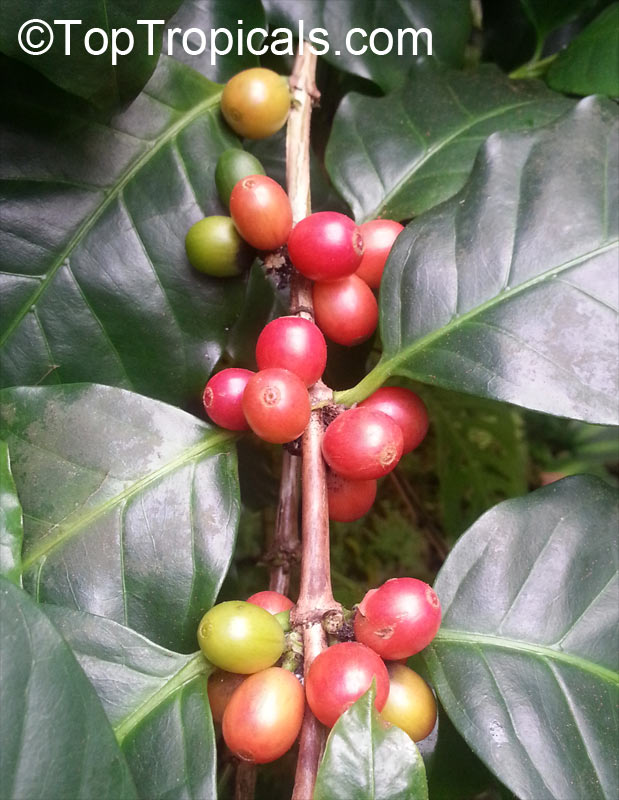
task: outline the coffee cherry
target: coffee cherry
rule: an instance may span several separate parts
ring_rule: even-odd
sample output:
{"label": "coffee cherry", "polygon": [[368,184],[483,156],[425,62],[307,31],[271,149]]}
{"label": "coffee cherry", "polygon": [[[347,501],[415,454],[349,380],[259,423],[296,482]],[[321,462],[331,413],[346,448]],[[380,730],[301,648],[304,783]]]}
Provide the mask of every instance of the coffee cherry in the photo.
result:
{"label": "coffee cherry", "polygon": [[249,370],[238,368],[227,368],[211,377],[206,385],[203,395],[203,404],[207,414],[215,424],[226,429],[240,431],[250,429],[242,409],[242,399],[247,383],[254,373]]}
{"label": "coffee cherry", "polygon": [[349,522],[357,520],[366,514],[371,508],[375,500],[377,489],[377,480],[358,480],[354,481],[348,480],[330,470],[327,477],[328,508],[330,520],[340,522]]}
{"label": "coffee cherry", "polygon": [[309,396],[306,386],[298,376],[286,369],[272,368],[258,372],[251,377],[244,392],[242,404],[246,419],[253,431],[261,438],[272,443],[281,444],[292,441],[301,435],[309,422],[311,410]]}
{"label": "coffee cherry", "polygon": [[326,726],[332,727],[340,716],[360,697],[368,690],[374,678],[376,679],[376,689],[375,706],[379,712],[386,702],[389,691],[389,680],[387,670],[383,662],[373,651],[361,644],[354,642],[347,642],[333,645],[318,655],[311,664],[306,679],[306,691],[307,701],[314,715]]}
{"label": "coffee cherry", "polygon": [[212,664],[226,671],[244,674],[248,674],[262,670],[274,664],[281,656],[285,643],[284,633],[280,624],[269,612],[251,603],[240,601],[226,601],[213,606],[201,619],[198,629],[198,639],[199,645],[205,656]]}
{"label": "coffee cherry", "polygon": [[288,316],[275,319],[264,327],[258,339],[256,346],[256,359],[259,370],[275,367],[285,368],[297,375],[308,386],[313,385],[322,375],[326,364],[327,352],[324,336],[316,325],[307,319],[294,316]]}
{"label": "coffee cherry", "polygon": [[288,197],[280,185],[269,177],[262,175],[252,175],[241,180],[234,187],[230,196],[230,212],[235,225],[242,238],[258,250],[268,251],[276,249],[286,243],[292,226],[292,211]]}
{"label": "coffee cherry", "polygon": [[207,684],[207,693],[213,721],[217,723],[221,723],[225,709],[232,696],[241,683],[246,679],[246,675],[228,672],[218,669],[210,675]]}
{"label": "coffee cherry", "polygon": [[273,667],[248,677],[234,693],[224,712],[222,727],[223,737],[229,749],[240,759],[255,763],[268,763],[280,757],[290,749],[299,734],[304,716],[305,700],[303,688],[298,680],[290,671],[277,667]]}
{"label": "coffee cherry", "polygon": [[268,69],[262,68],[251,68],[238,73],[227,82],[221,98],[221,110],[226,121],[238,135],[252,139],[262,139],[275,133],[285,124],[291,105],[291,97],[287,79]]}
{"label": "coffee cherry", "polygon": [[378,322],[378,307],[376,299],[368,285],[354,274],[337,281],[316,283],[313,287],[313,300],[316,323],[325,335],[335,342],[347,346],[352,346],[367,340],[374,332]]}
{"label": "coffee cherry", "polygon": [[235,185],[241,180],[252,175],[264,175],[265,171],[260,161],[251,154],[244,150],[236,148],[232,148],[223,152],[217,162],[215,173],[215,181],[219,196],[223,203],[228,207],[231,193]]}
{"label": "coffee cherry", "polygon": [[238,275],[252,263],[253,255],[251,250],[239,235],[233,221],[230,217],[216,215],[207,217],[195,223],[189,230],[185,239],[185,245],[188,259],[193,267],[199,271],[214,277],[229,277]]}
{"label": "coffee cherry", "polygon": [[382,476],[394,469],[402,454],[403,437],[400,427],[389,417],[381,412],[357,407],[343,412],[328,427],[323,438],[322,447],[323,456],[333,471],[350,480],[371,480]]}
{"label": "coffee cherry", "polygon": [[369,408],[380,411],[388,415],[399,425],[402,430],[404,442],[403,452],[408,453],[417,447],[424,439],[429,426],[429,420],[426,407],[421,398],[410,390],[400,387],[381,387],[369,397],[360,403],[359,407]]}
{"label": "coffee cherry", "polygon": [[360,264],[355,274],[367,283],[373,289],[379,288],[385,264],[395,240],[404,227],[400,223],[390,220],[381,219],[363,223],[360,227],[361,234],[364,242],[364,253]]}
{"label": "coffee cherry", "polygon": [[274,615],[292,608],[294,604],[291,600],[284,595],[278,592],[269,590],[265,590],[254,594],[248,598],[247,602],[257,605]]}
{"label": "coffee cherry", "polygon": [[437,714],[437,707],[433,692],[425,681],[415,672],[402,664],[390,663],[387,667],[390,683],[389,695],[386,703],[381,712],[381,716],[389,722],[403,730],[416,742],[420,741],[428,736],[432,731],[436,722]]}
{"label": "coffee cherry", "polygon": [[422,581],[408,577],[390,579],[378,589],[368,591],[358,607],[354,622],[355,638],[372,649],[382,657],[389,660],[407,658],[422,650],[431,642],[439,628],[441,619],[441,609],[439,600],[432,587]]}
{"label": "coffee cherry", "polygon": [[327,281],[336,280],[352,274],[359,266],[363,252],[363,241],[358,226],[348,216],[335,212],[324,211],[313,214],[303,219],[293,228],[288,241],[288,249],[291,260],[296,269],[309,279],[317,281]]}

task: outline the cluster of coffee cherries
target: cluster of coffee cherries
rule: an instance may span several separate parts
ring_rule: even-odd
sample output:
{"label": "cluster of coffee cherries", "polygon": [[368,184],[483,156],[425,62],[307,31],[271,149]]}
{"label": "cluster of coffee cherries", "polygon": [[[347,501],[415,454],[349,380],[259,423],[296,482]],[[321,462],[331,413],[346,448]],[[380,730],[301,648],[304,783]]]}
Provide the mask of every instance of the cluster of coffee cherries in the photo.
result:
{"label": "cluster of coffee cherries", "polygon": [[301,729],[306,699],[311,711],[329,729],[349,707],[364,694],[375,680],[375,707],[385,721],[402,729],[416,742],[426,738],[434,728],[437,712],[433,691],[420,676],[405,665],[406,659],[424,649],[433,639],[440,625],[441,609],[437,595],[429,585],[415,578],[392,578],[378,588],[368,591],[353,616],[354,641],[338,641],[314,658],[303,683],[293,670],[281,666],[287,645],[286,629],[292,602],[277,592],[260,592],[246,600],[219,603],[204,615],[198,629],[199,644],[206,658],[218,668],[209,678],[208,693],[214,721],[221,724],[223,737],[230,750],[239,758],[255,763],[267,763],[280,757],[292,747]]}

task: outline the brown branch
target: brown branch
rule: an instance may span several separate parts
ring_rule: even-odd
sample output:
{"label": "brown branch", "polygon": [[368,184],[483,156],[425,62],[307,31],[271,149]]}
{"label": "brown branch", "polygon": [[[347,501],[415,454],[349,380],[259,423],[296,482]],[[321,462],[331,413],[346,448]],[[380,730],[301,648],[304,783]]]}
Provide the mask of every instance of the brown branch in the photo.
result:
{"label": "brown branch", "polygon": [[[292,624],[303,633],[305,676],[314,658],[326,647],[326,636],[321,623],[324,612],[339,608],[333,597],[330,578],[329,529],[325,467],[321,451],[323,428],[322,411],[318,408],[313,411],[302,441],[302,544],[300,590],[297,604],[292,614]],[[295,102],[288,121],[286,149],[287,185],[295,224],[307,216],[311,210],[309,157],[310,149],[310,123],[312,103],[318,96],[315,84],[316,57],[305,44],[304,53],[298,52],[291,82]],[[325,737],[324,729],[307,707],[302,728],[292,800],[309,800],[312,795]],[[294,273],[291,283],[291,310],[306,318],[313,319],[311,283],[298,273]],[[332,400],[332,391],[320,381],[310,391],[312,406],[324,405]]]}
{"label": "brown branch", "polygon": [[253,763],[241,761],[237,764],[235,778],[235,789],[234,800],[249,800],[254,797],[256,778],[256,767]]}
{"label": "brown branch", "polygon": [[299,539],[298,518],[300,459],[283,450],[282,472],[275,530],[273,541],[265,560],[269,563],[270,578],[269,583],[269,589],[287,595],[289,590],[290,580],[290,573],[292,566],[299,558],[300,543]]}
{"label": "brown branch", "polygon": [[431,520],[425,514],[421,515],[419,500],[410,483],[397,467],[389,476],[397,491],[414,524],[426,538],[438,557],[441,563],[445,560],[449,552],[449,548],[442,535]]}

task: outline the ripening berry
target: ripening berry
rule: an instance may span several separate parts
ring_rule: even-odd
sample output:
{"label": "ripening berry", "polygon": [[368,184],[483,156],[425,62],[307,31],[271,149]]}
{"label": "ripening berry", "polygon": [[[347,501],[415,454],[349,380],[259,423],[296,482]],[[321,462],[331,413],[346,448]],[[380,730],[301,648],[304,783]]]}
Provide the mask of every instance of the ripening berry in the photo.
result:
{"label": "ripening berry", "polygon": [[286,78],[269,69],[256,67],[239,72],[226,83],[221,99],[221,111],[228,125],[240,136],[252,139],[261,139],[272,135],[283,127],[289,114],[291,103],[290,89]]}
{"label": "ripening berry", "polygon": [[373,679],[376,679],[376,690],[375,705],[378,711],[382,710],[389,692],[389,679],[385,664],[372,650],[356,642],[346,642],[333,645],[318,655],[311,664],[306,679],[306,690],[307,702],[314,715],[326,726],[332,727],[340,716],[369,689]]}
{"label": "ripening berry", "polygon": [[328,427],[323,437],[322,450],[325,460],[334,472],[350,480],[371,480],[382,476],[394,469],[402,455],[403,438],[400,427],[388,416],[382,412],[357,407],[343,412]]}
{"label": "ripening berry", "polygon": [[230,214],[241,237],[252,246],[261,251],[272,251],[286,243],[292,226],[292,212],[288,196],[277,182],[264,175],[251,175],[238,182],[234,187],[230,196]]}
{"label": "ripening berry", "polygon": [[314,283],[313,289],[313,299],[315,319],[318,326],[326,336],[336,343],[348,346],[359,344],[371,337],[376,329],[378,321],[378,304],[372,291],[365,282],[354,274],[336,281]]}
{"label": "ripening berry", "polygon": [[390,220],[377,219],[361,224],[360,229],[364,244],[364,253],[360,264],[355,274],[367,283],[369,287],[375,289],[379,288],[386,261],[397,236],[404,228],[400,223]]}
{"label": "ripening berry", "polygon": [[306,386],[298,376],[286,369],[270,368],[254,374],[249,380],[243,396],[242,406],[247,421],[254,432],[261,438],[271,443],[282,444],[292,441],[301,435],[309,422],[311,410],[309,395]]}
{"label": "ripening berry", "polygon": [[203,404],[207,414],[216,425],[227,429],[240,431],[249,429],[242,407],[242,399],[247,383],[254,373],[249,370],[238,368],[228,368],[212,376],[206,385],[203,395]]}
{"label": "ripening berry", "polygon": [[439,628],[441,620],[441,608],[439,600],[432,587],[420,580],[408,577],[390,579],[379,588],[368,591],[358,607],[354,623],[355,638],[372,649],[384,659],[395,660],[409,657],[422,650],[431,642]]}
{"label": "ripening berry", "polygon": [[327,477],[328,510],[330,520],[340,522],[351,522],[357,520],[366,514],[371,508],[376,497],[377,489],[377,480],[361,480],[351,481],[329,470]]}
{"label": "ripening berry", "polygon": [[325,211],[313,214],[303,219],[293,228],[288,241],[288,248],[290,259],[297,270],[306,277],[315,281],[332,281],[351,275],[360,265],[363,252],[363,240],[359,229],[352,219],[338,212]]}
{"label": "ripening berry", "polygon": [[408,453],[417,447],[425,438],[429,425],[429,420],[426,407],[422,399],[412,391],[402,387],[382,387],[360,403],[359,407],[370,408],[385,413],[397,422],[402,430],[404,441],[403,452]]}
{"label": "ripening berry", "polygon": [[256,346],[256,359],[259,370],[275,367],[288,369],[299,377],[309,388],[323,375],[327,358],[326,342],[322,333],[314,323],[304,318],[293,316],[279,317],[267,324],[260,334]]}

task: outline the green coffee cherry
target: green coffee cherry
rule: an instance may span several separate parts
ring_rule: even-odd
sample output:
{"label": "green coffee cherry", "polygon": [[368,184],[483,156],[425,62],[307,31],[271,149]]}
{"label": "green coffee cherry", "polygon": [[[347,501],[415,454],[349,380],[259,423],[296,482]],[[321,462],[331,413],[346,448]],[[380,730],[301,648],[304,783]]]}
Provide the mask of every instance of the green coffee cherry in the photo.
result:
{"label": "green coffee cherry", "polygon": [[185,243],[188,258],[193,267],[199,271],[215,277],[227,277],[239,275],[251,262],[253,255],[251,249],[239,235],[231,218],[223,216],[210,216],[199,221],[190,228],[186,236]]}
{"label": "green coffee cherry", "polygon": [[265,171],[259,160],[249,153],[240,149],[230,149],[223,152],[218,160],[215,173],[215,180],[219,196],[222,202],[228,207],[231,192],[237,182],[248,176],[257,174],[266,175]]}
{"label": "green coffee cherry", "polygon": [[227,601],[214,606],[203,617],[198,628],[198,640],[201,650],[209,661],[221,669],[231,672],[249,674],[263,670],[275,664],[282,654],[285,646],[284,631],[276,618],[263,608],[244,601]]}

